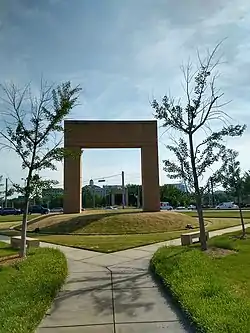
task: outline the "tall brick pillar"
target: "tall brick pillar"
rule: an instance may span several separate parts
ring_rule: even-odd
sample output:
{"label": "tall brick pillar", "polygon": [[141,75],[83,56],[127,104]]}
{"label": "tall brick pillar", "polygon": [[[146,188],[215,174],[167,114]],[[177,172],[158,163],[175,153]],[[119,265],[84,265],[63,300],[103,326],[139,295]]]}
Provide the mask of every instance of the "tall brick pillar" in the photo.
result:
{"label": "tall brick pillar", "polygon": [[142,195],[143,211],[156,212],[160,210],[160,202],[159,181],[159,177],[158,154],[158,146],[156,141],[156,145],[150,145],[142,146],[141,151],[141,158],[142,180]]}
{"label": "tall brick pillar", "polygon": [[82,206],[82,167],[81,152],[81,148],[73,148],[67,147],[72,153],[73,151],[74,156],[69,156],[65,157],[64,162],[64,213],[80,213]]}

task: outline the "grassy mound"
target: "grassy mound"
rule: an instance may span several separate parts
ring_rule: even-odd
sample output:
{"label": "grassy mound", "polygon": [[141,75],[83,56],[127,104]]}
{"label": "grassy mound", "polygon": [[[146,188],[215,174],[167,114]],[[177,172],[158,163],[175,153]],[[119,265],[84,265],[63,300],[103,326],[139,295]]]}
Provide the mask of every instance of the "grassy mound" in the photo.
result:
{"label": "grassy mound", "polygon": [[195,218],[178,213],[165,211],[152,213],[143,212],[136,210],[115,210],[111,212],[103,211],[87,211],[81,214],[49,216],[41,221],[33,223],[29,226],[29,230],[33,230],[38,227],[40,228],[41,232],[48,232],[56,234],[70,233],[71,234],[131,234],[144,233],[142,234],[165,232],[180,230],[184,230],[187,224],[191,224],[197,226],[197,222]]}
{"label": "grassy mound", "polygon": [[162,280],[184,310],[198,327],[200,332],[219,333],[238,333],[250,331],[250,264],[249,260],[250,250],[250,231],[248,228],[248,239],[244,240],[232,238],[227,234],[211,239],[209,243],[212,251],[205,253],[194,247],[181,247],[169,248],[163,247],[156,252],[151,263],[153,269]]}
{"label": "grassy mound", "polygon": [[57,292],[65,280],[67,273],[67,267],[66,260],[63,254],[56,249],[40,248],[30,253],[27,259],[11,266],[0,266],[0,333],[32,333],[43,317],[47,309],[50,305]]}

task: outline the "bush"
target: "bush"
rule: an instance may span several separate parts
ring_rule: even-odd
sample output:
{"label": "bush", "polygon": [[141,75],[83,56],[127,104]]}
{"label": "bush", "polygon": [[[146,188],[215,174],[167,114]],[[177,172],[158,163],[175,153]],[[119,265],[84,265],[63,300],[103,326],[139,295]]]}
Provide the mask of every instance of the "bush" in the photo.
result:
{"label": "bush", "polygon": [[0,333],[26,333],[33,332],[41,320],[64,281],[67,275],[67,264],[65,256],[59,251],[55,249],[42,248],[31,251],[26,260],[20,262],[12,266],[4,266],[0,267]]}

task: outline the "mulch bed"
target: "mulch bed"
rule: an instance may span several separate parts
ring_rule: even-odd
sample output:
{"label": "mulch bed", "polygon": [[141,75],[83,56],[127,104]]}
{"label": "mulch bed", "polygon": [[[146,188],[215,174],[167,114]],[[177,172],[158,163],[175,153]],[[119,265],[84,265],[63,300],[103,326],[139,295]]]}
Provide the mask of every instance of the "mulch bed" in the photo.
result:
{"label": "mulch bed", "polygon": [[13,254],[15,255],[11,255],[3,257],[0,258],[0,267],[3,266],[15,264],[21,261],[23,259],[21,258],[20,258],[19,254]]}
{"label": "mulch bed", "polygon": [[208,255],[214,258],[218,258],[223,257],[228,255],[237,253],[236,251],[227,249],[220,248],[214,247],[210,247],[212,248],[209,248],[204,252]]}

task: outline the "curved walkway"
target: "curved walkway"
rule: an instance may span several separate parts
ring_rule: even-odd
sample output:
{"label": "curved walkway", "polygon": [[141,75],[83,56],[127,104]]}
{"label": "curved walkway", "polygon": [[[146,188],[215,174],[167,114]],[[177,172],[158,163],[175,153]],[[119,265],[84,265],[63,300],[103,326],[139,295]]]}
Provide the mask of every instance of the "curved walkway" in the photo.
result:
{"label": "curved walkway", "polygon": [[[180,239],[168,241],[109,254],[105,254],[50,244],[42,243],[42,246],[58,247],[65,254],[68,260],[69,274],[66,283],[54,301],[52,307],[45,316],[36,333],[100,333],[161,333],[165,332],[176,333],[193,332],[189,326],[182,317],[181,313],[175,308],[168,297],[158,287],[149,271],[149,261],[155,251],[160,247],[166,245],[180,245]],[[241,230],[240,226],[210,232],[211,237],[234,231]]]}

